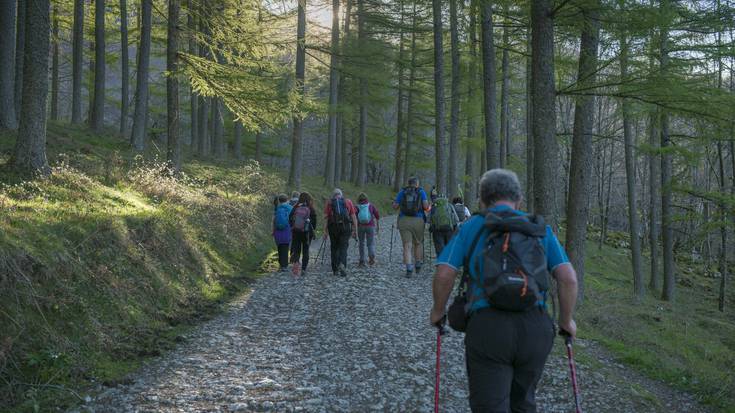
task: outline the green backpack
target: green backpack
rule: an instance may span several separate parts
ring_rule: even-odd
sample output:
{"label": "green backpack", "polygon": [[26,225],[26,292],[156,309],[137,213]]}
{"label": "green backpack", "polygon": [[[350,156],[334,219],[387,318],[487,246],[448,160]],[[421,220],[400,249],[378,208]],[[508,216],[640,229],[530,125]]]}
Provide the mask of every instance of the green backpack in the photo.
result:
{"label": "green backpack", "polygon": [[453,214],[453,207],[451,206],[446,198],[439,198],[434,201],[432,208],[431,218],[430,222],[434,230],[445,231],[449,231],[453,230],[456,224]]}

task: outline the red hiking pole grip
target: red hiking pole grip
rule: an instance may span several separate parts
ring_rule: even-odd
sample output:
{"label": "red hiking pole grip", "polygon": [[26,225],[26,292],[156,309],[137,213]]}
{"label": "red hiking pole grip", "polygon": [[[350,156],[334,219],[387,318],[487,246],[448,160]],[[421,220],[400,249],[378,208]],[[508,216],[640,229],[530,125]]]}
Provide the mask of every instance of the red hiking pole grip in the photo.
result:
{"label": "red hiking pole grip", "polygon": [[575,405],[575,413],[582,413],[579,394],[579,390],[578,386],[577,379],[576,369],[573,357],[572,338],[568,333],[561,332],[565,339],[566,348],[567,350],[568,362],[570,370],[571,380],[573,389]]}

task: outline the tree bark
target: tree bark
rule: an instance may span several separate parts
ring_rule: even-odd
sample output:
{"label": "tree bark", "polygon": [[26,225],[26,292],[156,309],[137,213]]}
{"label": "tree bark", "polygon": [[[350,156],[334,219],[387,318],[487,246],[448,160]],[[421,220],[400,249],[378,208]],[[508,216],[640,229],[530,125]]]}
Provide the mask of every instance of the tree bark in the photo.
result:
{"label": "tree bark", "polygon": [[216,158],[221,160],[225,158],[227,150],[224,135],[224,129],[223,106],[222,99],[218,97],[214,97],[212,100],[212,120],[211,118],[213,132],[212,136],[213,148],[212,146],[213,153]]}
{"label": "tree bark", "polygon": [[436,189],[441,194],[447,195],[447,183],[446,146],[444,134],[444,84],[443,41],[442,0],[432,0],[433,14],[434,73],[435,107],[435,148],[436,170]]}
{"label": "tree bark", "polygon": [[460,65],[459,34],[457,14],[457,0],[450,0],[450,28],[451,50],[451,67],[452,65],[450,100],[450,125],[449,148],[448,175],[448,189],[447,193],[451,199],[458,194],[458,190],[457,175],[460,149],[459,138],[460,80]]}
{"label": "tree bark", "polygon": [[466,205],[472,206],[477,198],[477,190],[475,166],[475,161],[477,149],[475,143],[477,140],[477,126],[476,115],[474,108],[476,103],[477,77],[478,68],[477,65],[477,14],[478,10],[477,0],[472,0],[470,4],[469,15],[469,41],[470,51],[467,86],[467,136],[465,172],[465,191],[464,201]]}
{"label": "tree bark", "polygon": [[[302,100],[305,96],[305,87],[304,83],[305,67],[305,39],[306,23],[305,12],[306,0],[298,0],[297,44],[295,73],[296,89],[297,93]],[[302,165],[303,125],[300,113],[293,116],[293,125],[292,146],[290,170],[288,184],[290,187],[298,189],[301,185]]]}
{"label": "tree bark", "polygon": [[335,186],[337,151],[337,112],[339,85],[339,59],[338,55],[339,51],[339,16],[340,0],[332,0],[332,7],[331,47],[330,66],[329,114],[328,124],[328,141],[327,160],[325,172],[325,185],[330,188]]}
{"label": "tree bark", "polygon": [[72,52],[72,124],[82,124],[82,96],[81,92],[82,86],[83,64],[84,32],[84,0],[75,0],[74,5]]}
{"label": "tree bark", "polygon": [[535,213],[534,194],[534,157],[533,134],[533,100],[532,77],[532,29],[528,26],[526,52],[526,130],[526,196],[525,198],[527,210]]}
{"label": "tree bark", "polygon": [[141,27],[140,40],[138,50],[136,83],[135,104],[131,142],[134,149],[139,152],[145,150],[146,138],[146,118],[148,110],[148,83],[151,40],[152,0],[141,0]]}
{"label": "tree bark", "polygon": [[[500,129],[500,147],[499,164],[502,169],[508,165],[510,132],[509,128],[510,124],[509,98],[510,96],[510,78],[509,55],[509,31],[507,23],[503,29],[502,42],[503,42],[502,61],[502,81],[501,98]],[[507,6],[504,14],[508,14]]]}
{"label": "tree bark", "polygon": [[[346,180],[349,162],[348,152],[347,131],[347,122],[345,122],[345,115],[341,110],[338,114],[339,134],[338,150],[339,158],[335,181],[337,183]],[[346,56],[346,53],[349,47],[350,35],[350,24],[352,17],[352,0],[347,0],[345,8],[343,38],[341,45],[342,54]],[[343,74],[339,86],[339,91],[338,102],[342,102],[346,101],[346,84],[347,82],[346,75]]]}
{"label": "tree bark", "polygon": [[91,111],[90,126],[98,133],[102,132],[104,125],[105,84],[105,4],[105,0],[95,0],[95,44],[94,92],[93,107]]}
{"label": "tree bark", "polygon": [[[728,275],[727,249],[728,249],[727,216],[727,207],[724,202],[721,202],[720,209],[722,223],[720,227],[721,241],[719,262],[720,282],[718,300],[718,308],[720,312],[724,312],[726,299],[726,287]],[[720,190],[722,194],[727,193],[727,180],[725,166],[725,157],[722,142],[718,140],[717,147],[719,164],[720,186]]]}
{"label": "tree bark", "polygon": [[[14,100],[15,86],[15,51],[16,43],[15,39],[16,31],[16,1],[12,0],[0,1],[0,130],[7,129],[14,129],[18,127]],[[17,24],[23,24],[21,21]]]}
{"label": "tree bark", "polygon": [[25,46],[19,49],[24,51],[24,65],[25,70],[18,133],[13,157],[10,163],[14,170],[22,174],[37,174],[46,175],[50,173],[46,155],[46,118],[48,86],[50,15],[50,0],[28,0],[19,3],[19,7],[28,7],[24,14],[25,20],[18,24],[25,26]]}
{"label": "tree bark", "polygon": [[198,117],[198,137],[199,135],[197,153],[199,156],[206,157],[209,155],[209,122],[210,100],[208,97],[199,96],[198,111],[197,115]]}
{"label": "tree bark", "polygon": [[399,52],[397,65],[398,77],[398,85],[397,117],[396,140],[393,187],[393,192],[398,192],[402,186],[404,179],[403,175],[404,145],[404,132],[405,128],[404,121],[404,102],[405,98],[404,81],[404,62],[405,58],[404,35],[404,1],[401,0],[400,7],[400,19]]}
{"label": "tree bark", "polygon": [[120,22],[121,42],[121,101],[120,124],[120,135],[126,137],[129,133],[128,121],[130,100],[129,95],[129,76],[128,25],[127,0],[120,0],[120,14],[121,18]]}
{"label": "tree bark", "polygon": [[416,6],[415,1],[413,5],[411,39],[411,59],[409,69],[409,83],[407,101],[406,137],[405,158],[403,164],[403,170],[402,174],[406,180],[412,172],[410,162],[411,158],[414,126],[415,100],[414,91],[416,78],[417,52],[416,39],[417,27]]}
{"label": "tree bark", "polygon": [[551,0],[537,0],[532,2],[531,11],[532,37],[532,84],[534,109],[533,113],[534,159],[534,202],[535,212],[544,216],[547,222],[554,228],[558,228],[558,214],[556,198],[557,188],[556,189],[557,174],[560,169],[556,137],[556,128],[554,62],[554,34],[553,19],[551,15],[553,3]]}
{"label": "tree bark", "polygon": [[262,165],[263,161],[263,150],[262,146],[263,140],[263,135],[261,131],[257,131],[259,132],[256,132],[255,141],[255,159],[258,163]]}
{"label": "tree bark", "polygon": [[57,122],[59,115],[58,101],[59,91],[59,64],[60,50],[59,46],[60,38],[59,40],[58,7],[55,3],[53,7],[52,24],[52,58],[51,81],[51,91],[50,114],[50,119]]}
{"label": "tree bark", "polygon": [[[484,110],[485,126],[484,124],[485,147],[485,156],[487,169],[493,169],[499,167],[498,156],[498,149],[497,122],[496,118],[495,51],[493,41],[493,13],[491,1],[482,0],[481,4],[482,28],[483,74]],[[551,30],[553,34],[553,26]]]}
{"label": "tree bark", "polygon": [[[569,193],[566,214],[567,231],[565,248],[572,264],[577,274],[578,284],[578,301],[583,301],[584,294],[585,257],[588,219],[589,215],[589,195],[592,183],[592,132],[594,124],[595,100],[594,96],[579,96],[576,101],[574,115],[574,123],[569,182]],[[581,88],[588,87],[595,84],[598,59],[598,49],[600,24],[598,16],[597,5],[593,3],[582,10],[583,18],[583,27],[580,38],[579,65],[577,83]]]}
{"label": "tree bark", "polygon": [[[25,41],[26,33],[26,27],[25,23],[20,23],[26,21],[25,17],[27,12],[28,0],[18,0],[17,11],[16,37],[15,56],[15,66],[14,99],[16,116],[19,118],[22,104],[23,87],[24,67],[25,58],[24,57],[24,49],[27,42]],[[8,2],[13,0],[4,0]]]}
{"label": "tree bark", "polygon": [[[359,108],[359,141],[357,173],[354,181],[356,186],[363,187],[367,181],[367,132],[368,112],[367,101],[368,97],[367,84],[367,80],[364,76],[360,76],[359,83],[359,95],[360,99]],[[366,12],[364,6],[365,0],[357,0],[358,12],[357,18],[358,28],[358,46],[363,48],[366,43],[367,37],[365,30]]]}
{"label": "tree bark", "polygon": [[[629,100],[624,98],[621,103],[622,107],[626,178],[628,210],[628,221],[631,244],[631,258],[633,273],[634,294],[638,299],[642,299],[645,293],[645,287],[642,266],[641,245],[637,203],[635,168],[636,161],[634,152],[636,143],[633,133],[633,122]],[[628,78],[628,55],[629,45],[627,35],[624,31],[621,36],[620,67],[622,81],[625,82]]]}
{"label": "tree bark", "polygon": [[234,147],[234,155],[235,159],[240,160],[244,160],[242,144],[243,134],[243,126],[241,122],[234,120],[233,123]]}
{"label": "tree bark", "polygon": [[[664,108],[661,112],[661,137],[660,135],[662,153],[661,160],[661,183],[662,195],[661,199],[663,255],[663,270],[664,278],[663,283],[662,300],[669,301],[674,300],[675,286],[674,253],[673,249],[674,239],[672,220],[672,189],[671,185],[672,171],[672,158],[668,150],[671,145],[671,140],[669,132],[669,114]],[[669,62],[668,49],[668,28],[664,26],[661,30],[660,51],[660,71],[663,76],[667,75]],[[668,0],[662,0],[660,6],[662,11],[668,9]]]}
{"label": "tree bark", "polygon": [[[199,142],[198,112],[199,96],[190,86],[190,140],[189,144],[193,152],[196,152]],[[188,53],[194,56],[198,55],[198,48],[196,42],[195,33],[197,29],[196,17],[194,13],[194,9],[193,0],[187,0],[187,25],[190,35],[188,39]]]}
{"label": "tree bark", "polygon": [[166,80],[167,92],[167,159],[170,165],[177,174],[181,169],[181,151],[180,128],[179,88],[178,77],[178,54],[179,32],[178,26],[180,11],[180,0],[169,0],[168,8],[167,43],[167,68],[168,75]]}

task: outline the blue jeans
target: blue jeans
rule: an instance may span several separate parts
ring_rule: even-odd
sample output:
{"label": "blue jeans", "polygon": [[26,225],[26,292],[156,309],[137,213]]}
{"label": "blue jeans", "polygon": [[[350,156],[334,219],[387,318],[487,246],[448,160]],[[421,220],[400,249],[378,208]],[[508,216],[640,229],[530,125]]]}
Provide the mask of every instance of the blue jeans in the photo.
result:
{"label": "blue jeans", "polygon": [[376,227],[368,226],[359,226],[358,229],[359,249],[360,257],[360,263],[364,264],[366,260],[365,255],[365,245],[367,242],[368,256],[370,258],[375,258],[376,255],[375,250],[375,243],[374,241],[375,237]]}

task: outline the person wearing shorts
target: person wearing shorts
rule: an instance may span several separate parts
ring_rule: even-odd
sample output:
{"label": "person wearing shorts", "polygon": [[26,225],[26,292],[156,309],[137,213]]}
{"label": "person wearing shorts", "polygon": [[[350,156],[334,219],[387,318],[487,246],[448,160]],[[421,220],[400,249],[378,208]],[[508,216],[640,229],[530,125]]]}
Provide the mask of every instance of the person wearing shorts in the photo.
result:
{"label": "person wearing shorts", "polygon": [[419,272],[423,261],[423,251],[424,231],[426,219],[425,211],[429,208],[428,198],[426,193],[423,189],[419,187],[419,180],[412,176],[408,181],[408,185],[398,193],[393,203],[393,208],[399,211],[398,226],[397,224],[403,247],[403,259],[406,269],[406,277],[410,277],[414,271]]}

